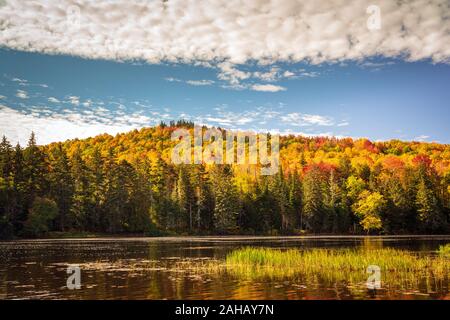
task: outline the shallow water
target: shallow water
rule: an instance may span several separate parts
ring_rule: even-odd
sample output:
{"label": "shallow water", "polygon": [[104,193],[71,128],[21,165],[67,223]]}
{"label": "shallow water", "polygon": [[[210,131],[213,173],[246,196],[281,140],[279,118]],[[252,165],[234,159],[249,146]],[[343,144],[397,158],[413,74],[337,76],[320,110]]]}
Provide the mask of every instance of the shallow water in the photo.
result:
{"label": "shallow water", "polygon": [[[222,261],[230,251],[249,246],[257,246],[279,248],[356,248],[375,249],[391,247],[409,251],[422,255],[434,255],[439,245],[450,243],[450,236],[428,237],[325,237],[216,237],[95,239],[39,240],[0,242],[0,299],[450,299],[449,280],[437,281],[433,277],[425,276],[400,286],[382,281],[381,289],[374,291],[368,290],[365,283],[353,283],[349,281],[330,282],[322,279],[320,275],[280,279],[271,279],[267,278],[256,280],[235,277],[225,274],[212,274],[205,272],[188,272],[183,266],[211,260]],[[79,265],[81,273],[81,290],[69,290],[66,285],[68,276],[66,268],[70,265]]]}

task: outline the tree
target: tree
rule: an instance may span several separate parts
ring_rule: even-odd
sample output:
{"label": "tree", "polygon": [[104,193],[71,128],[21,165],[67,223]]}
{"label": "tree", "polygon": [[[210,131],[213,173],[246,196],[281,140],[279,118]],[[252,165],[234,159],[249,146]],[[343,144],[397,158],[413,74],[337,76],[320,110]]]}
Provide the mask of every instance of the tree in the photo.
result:
{"label": "tree", "polygon": [[38,147],[33,133],[25,150],[18,144],[14,149],[4,137],[0,142],[0,238],[24,235],[24,224],[42,226],[40,217],[29,218],[36,199],[47,199],[56,203],[58,215],[47,224],[47,230],[66,230],[117,233],[121,232],[149,234],[168,233],[218,233],[289,234],[297,228],[319,233],[348,232],[350,223],[354,225],[353,232],[379,232],[390,233],[419,232],[436,233],[447,232],[450,225],[450,146],[433,143],[412,143],[393,141],[373,143],[365,139],[360,140],[285,136],[281,138],[279,173],[271,176],[262,176],[258,165],[194,165],[175,166],[169,159],[173,143],[170,138],[175,126],[182,125],[192,131],[192,123],[183,121],[160,127],[147,128],[113,136],[106,134],[87,139],[77,139]]}
{"label": "tree", "polygon": [[290,177],[289,175],[289,193],[288,197],[289,207],[294,217],[294,221],[298,221],[298,225],[301,230],[303,229],[302,202],[302,187],[300,179],[296,170]]}
{"label": "tree", "polygon": [[34,132],[32,132],[26,149],[24,150],[23,157],[23,175],[24,179],[23,188],[23,213],[22,217],[26,219],[30,207],[33,202],[35,197],[44,195],[47,189],[47,179],[48,167],[46,161],[46,154],[37,146]]}
{"label": "tree", "polygon": [[70,210],[72,206],[74,187],[71,171],[68,158],[60,143],[54,153],[53,167],[51,172],[49,173],[50,187],[50,193],[55,200],[59,210],[58,225],[58,230],[64,231],[66,219],[70,214]]}
{"label": "tree", "polygon": [[73,196],[71,201],[72,203],[70,210],[70,220],[65,222],[78,230],[86,231],[87,223],[87,219],[90,209],[89,181],[88,176],[88,169],[85,162],[82,157],[81,151],[78,147],[72,156],[71,175],[73,183]]}
{"label": "tree", "polygon": [[318,165],[311,165],[308,169],[304,177],[303,186],[303,212],[307,229],[308,229],[314,232],[321,232],[323,225],[323,221],[326,208],[324,201],[324,197],[327,187],[324,173]]}
{"label": "tree", "polygon": [[[270,178],[269,187],[269,191],[274,197],[276,205],[276,212],[278,212],[280,223],[279,227],[283,233],[287,232],[293,229],[295,222],[295,217],[290,206],[289,199],[289,192],[287,184],[283,175],[281,166],[278,173]],[[277,228],[279,226],[273,225],[273,229]]]}
{"label": "tree", "polygon": [[444,223],[444,218],[440,207],[437,199],[432,190],[429,186],[425,178],[421,178],[418,187],[416,202],[417,209],[419,220],[422,224],[422,230],[431,232],[435,232],[443,229]]}
{"label": "tree", "polygon": [[33,202],[32,206],[31,206],[28,218],[25,224],[25,234],[33,236],[41,236],[47,233],[49,230],[53,220],[57,217],[58,213],[58,208],[56,202],[50,199],[46,198],[36,197]]}
{"label": "tree", "polygon": [[197,201],[196,206],[197,209],[195,221],[196,220],[197,229],[203,231],[211,231],[213,227],[214,198],[210,181],[204,165],[195,166],[193,177],[193,184],[195,191]]}
{"label": "tree", "polygon": [[360,219],[360,223],[364,230],[368,233],[373,230],[380,230],[382,227],[381,213],[382,214],[386,207],[386,201],[382,195],[378,192],[374,192],[364,191],[360,196],[358,202],[354,204],[353,209]]}
{"label": "tree", "polygon": [[91,175],[85,180],[89,180],[89,192],[88,192],[91,196],[91,212],[88,218],[88,225],[94,230],[102,230],[102,219],[105,214],[104,210],[104,203],[106,202],[105,195],[105,187],[104,183],[105,179],[104,164],[104,160],[101,154],[100,150],[98,146],[96,146],[93,152],[90,160],[87,164],[87,168],[80,167],[80,169],[85,171]]}
{"label": "tree", "polygon": [[331,170],[329,177],[328,187],[329,189],[327,195],[326,203],[327,209],[327,221],[324,222],[325,228],[334,233],[338,233],[342,231],[346,231],[348,229],[349,221],[349,209],[347,205],[347,200],[344,194],[342,186],[342,179],[338,175],[335,170]]}
{"label": "tree", "polygon": [[187,228],[191,233],[193,228],[193,222],[194,218],[193,216],[196,211],[196,202],[194,190],[191,184],[189,172],[185,166],[180,165],[179,172],[176,189],[177,191],[177,201],[180,209],[181,217],[179,217],[179,223],[178,228],[186,230]]}
{"label": "tree", "polygon": [[7,239],[13,237],[14,232],[13,227],[14,210],[16,205],[16,199],[14,190],[13,161],[13,148],[5,136],[0,144],[0,239]]}
{"label": "tree", "polygon": [[213,173],[213,181],[215,202],[214,215],[214,226],[216,231],[221,234],[232,233],[237,231],[237,219],[240,210],[239,199],[238,195],[232,180],[232,169],[228,164],[223,166],[215,166]]}
{"label": "tree", "polygon": [[23,224],[27,217],[27,212],[25,208],[26,204],[25,202],[26,198],[26,186],[27,182],[25,178],[24,166],[25,168],[24,158],[21,146],[17,144],[14,150],[14,156],[12,160],[13,189],[14,195],[14,206],[11,218],[11,221],[13,226],[14,234],[20,234],[23,228]]}

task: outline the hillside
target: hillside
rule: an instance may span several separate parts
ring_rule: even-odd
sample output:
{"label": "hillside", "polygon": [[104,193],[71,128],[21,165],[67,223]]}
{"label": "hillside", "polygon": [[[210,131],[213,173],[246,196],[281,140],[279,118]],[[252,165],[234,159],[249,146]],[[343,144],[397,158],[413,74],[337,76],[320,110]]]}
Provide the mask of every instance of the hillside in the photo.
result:
{"label": "hillside", "polygon": [[37,146],[33,135],[26,148],[12,147],[5,138],[1,144],[0,155],[0,233],[3,238],[14,236],[41,236],[50,231],[83,231],[108,233],[159,234],[290,234],[305,230],[312,233],[380,233],[387,234],[410,233],[448,233],[450,205],[450,146],[434,143],[392,141],[374,142],[364,139],[311,138],[295,136],[280,137],[280,171],[274,176],[261,176],[256,165],[173,165],[170,159],[172,148],[171,134],[179,125],[192,130],[192,124],[181,122],[133,131],[113,136],[106,134],[82,140],[74,140],[42,146]]}

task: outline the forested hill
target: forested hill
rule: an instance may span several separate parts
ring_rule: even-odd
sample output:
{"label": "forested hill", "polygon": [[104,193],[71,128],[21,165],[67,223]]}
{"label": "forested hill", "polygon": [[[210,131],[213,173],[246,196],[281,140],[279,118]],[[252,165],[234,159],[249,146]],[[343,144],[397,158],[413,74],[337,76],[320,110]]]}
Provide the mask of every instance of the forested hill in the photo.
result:
{"label": "forested hill", "polygon": [[280,171],[273,176],[261,176],[256,165],[173,165],[170,160],[172,148],[171,133],[180,125],[192,129],[189,123],[173,123],[111,136],[106,134],[83,140],[73,140],[38,147],[33,134],[27,147],[13,146],[4,138],[0,146],[0,238],[18,236],[44,236],[51,231],[81,231],[116,234],[297,234],[301,232],[353,234],[448,233],[450,205],[450,146],[433,143],[391,141],[385,142],[317,137],[284,136],[280,138]]}

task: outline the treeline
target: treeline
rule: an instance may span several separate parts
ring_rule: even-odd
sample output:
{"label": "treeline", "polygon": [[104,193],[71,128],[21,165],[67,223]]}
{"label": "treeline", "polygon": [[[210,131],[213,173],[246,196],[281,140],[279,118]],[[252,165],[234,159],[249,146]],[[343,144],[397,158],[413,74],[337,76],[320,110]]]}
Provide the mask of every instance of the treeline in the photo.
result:
{"label": "treeline", "polygon": [[395,141],[375,143],[365,140],[293,137],[281,137],[281,166],[277,175],[261,177],[259,167],[252,165],[171,165],[170,160],[171,143],[170,134],[179,124],[192,129],[189,123],[171,123],[115,136],[103,135],[83,140],[74,140],[38,147],[33,133],[26,147],[12,146],[4,137],[0,145],[0,238],[43,236],[50,231],[73,231],[118,234],[122,233],[147,235],[168,234],[295,234],[302,232],[348,234],[448,233],[450,206],[450,149],[447,145]]}

